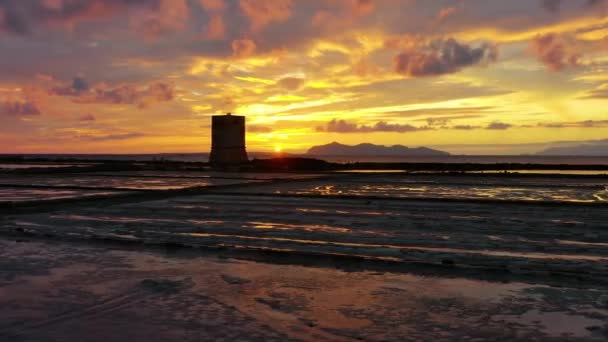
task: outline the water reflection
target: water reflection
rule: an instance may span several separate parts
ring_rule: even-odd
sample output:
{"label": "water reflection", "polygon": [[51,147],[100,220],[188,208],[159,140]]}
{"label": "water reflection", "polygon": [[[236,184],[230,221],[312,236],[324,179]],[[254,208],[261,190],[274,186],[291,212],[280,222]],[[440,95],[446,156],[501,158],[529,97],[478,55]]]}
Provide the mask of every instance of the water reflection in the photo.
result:
{"label": "water reflection", "polygon": [[12,188],[0,188],[0,202],[18,202],[44,200],[53,200],[73,198],[93,196],[117,194],[121,192],[97,191],[90,191],[50,189],[34,189]]}
{"label": "water reflection", "polygon": [[534,201],[557,201],[580,202],[608,202],[608,191],[598,186],[570,186],[563,188],[547,184],[545,188],[536,184],[529,187],[525,185],[515,186],[471,185],[473,186],[460,185],[420,184],[396,185],[387,181],[383,184],[367,184],[359,182],[341,182],[333,184],[312,184],[308,186],[294,187],[287,190],[283,189],[280,193],[311,194],[326,196],[346,195],[351,196],[370,196],[435,198],[466,199],[509,200]]}
{"label": "water reflection", "polygon": [[[234,239],[248,241],[264,241],[274,243],[289,243],[295,249],[299,243],[305,251],[311,251],[308,246],[316,245],[338,247],[342,253],[355,256],[381,257],[389,257],[395,260],[401,260],[407,258],[405,254],[395,258],[395,253],[399,254],[402,251],[413,251],[447,253],[487,256],[525,258],[529,259],[564,260],[599,261],[603,262],[608,261],[608,257],[596,256],[590,255],[552,254],[529,252],[516,252],[496,250],[473,250],[454,248],[411,246],[384,244],[369,244],[350,242],[344,242],[324,240],[304,239],[269,236],[258,236],[205,233],[177,233],[181,236],[217,238],[222,238],[222,244],[230,243]],[[272,244],[263,246],[267,248],[280,248],[280,245]],[[327,250],[326,254],[335,254],[335,250]]]}

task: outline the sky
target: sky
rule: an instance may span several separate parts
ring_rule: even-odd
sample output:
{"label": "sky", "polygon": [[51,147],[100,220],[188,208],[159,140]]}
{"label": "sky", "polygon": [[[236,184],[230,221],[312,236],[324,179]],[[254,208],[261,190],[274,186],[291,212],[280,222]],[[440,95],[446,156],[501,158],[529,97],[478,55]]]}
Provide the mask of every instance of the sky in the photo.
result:
{"label": "sky", "polygon": [[230,112],[247,117],[247,149],[253,151],[305,152],[311,146],[333,142],[436,147],[456,154],[509,154],[532,153],[554,145],[608,142],[608,0],[147,0],[0,0],[0,153],[147,153],[208,152],[210,144],[210,116]]}

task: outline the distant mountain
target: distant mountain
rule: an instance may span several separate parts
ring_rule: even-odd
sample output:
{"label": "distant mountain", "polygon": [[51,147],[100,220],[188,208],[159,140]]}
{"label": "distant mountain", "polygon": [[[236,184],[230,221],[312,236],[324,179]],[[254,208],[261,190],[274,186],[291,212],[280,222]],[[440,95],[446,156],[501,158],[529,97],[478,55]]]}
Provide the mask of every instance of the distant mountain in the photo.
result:
{"label": "distant mountain", "polygon": [[586,144],[574,146],[562,147],[554,147],[546,149],[540,152],[536,153],[536,155],[545,156],[608,156],[608,143],[601,143],[597,144]]}
{"label": "distant mountain", "polygon": [[388,146],[376,145],[368,143],[364,143],[352,146],[335,142],[325,145],[311,147],[308,151],[306,155],[321,156],[446,156],[450,155],[449,153],[424,147],[414,148],[409,148],[405,146],[399,145]]}

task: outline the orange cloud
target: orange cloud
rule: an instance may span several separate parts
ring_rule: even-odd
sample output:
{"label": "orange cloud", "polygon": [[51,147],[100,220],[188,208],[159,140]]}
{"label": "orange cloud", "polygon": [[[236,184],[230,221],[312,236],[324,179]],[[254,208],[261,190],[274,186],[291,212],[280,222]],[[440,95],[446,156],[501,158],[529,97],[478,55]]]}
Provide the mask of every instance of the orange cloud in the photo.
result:
{"label": "orange cloud", "polygon": [[149,10],[135,17],[133,22],[135,27],[138,32],[148,39],[155,39],[162,35],[173,32],[182,31],[186,28],[190,17],[190,9],[187,0],[159,0],[158,10]]}
{"label": "orange cloud", "polygon": [[199,0],[200,4],[205,10],[213,12],[220,12],[224,10],[226,6],[224,0]]}
{"label": "orange cloud", "polygon": [[254,41],[247,39],[241,40],[234,40],[232,43],[233,56],[240,58],[250,57],[255,54],[256,49],[256,45]]}
{"label": "orange cloud", "polygon": [[445,8],[442,8],[437,15],[436,19],[436,23],[438,24],[444,21],[450,16],[454,14],[456,12],[456,8],[454,7],[449,7]]}
{"label": "orange cloud", "polygon": [[292,14],[292,0],[240,0],[240,5],[241,9],[248,18],[250,22],[252,32],[257,32],[261,30],[271,23],[274,23],[286,21]]}
{"label": "orange cloud", "polygon": [[353,14],[357,16],[362,16],[370,14],[374,9],[375,8],[373,0],[350,0],[350,4]]}
{"label": "orange cloud", "polygon": [[568,67],[577,66],[582,55],[576,48],[567,42],[564,37],[554,33],[551,33],[543,35],[539,35],[531,41],[531,50],[541,62],[547,66],[551,71],[560,71]]}
{"label": "orange cloud", "polygon": [[204,34],[206,38],[213,40],[219,40],[224,38],[226,33],[226,28],[222,16],[218,15],[214,15],[209,22],[205,29]]}
{"label": "orange cloud", "polygon": [[0,114],[11,116],[15,116],[19,117],[24,116],[29,116],[40,115],[40,111],[37,106],[33,103],[28,101],[5,101],[0,103]]}
{"label": "orange cloud", "polygon": [[321,8],[315,12],[311,19],[313,26],[318,27],[322,27],[333,31],[342,30],[353,24],[358,18],[371,14],[375,9],[375,5],[373,0],[330,0],[329,4],[335,3],[338,7],[331,10],[327,8]]}
{"label": "orange cloud", "polygon": [[302,85],[304,81],[304,79],[302,78],[290,77],[281,78],[278,82],[279,85],[284,88],[290,90],[295,90],[299,89]]}

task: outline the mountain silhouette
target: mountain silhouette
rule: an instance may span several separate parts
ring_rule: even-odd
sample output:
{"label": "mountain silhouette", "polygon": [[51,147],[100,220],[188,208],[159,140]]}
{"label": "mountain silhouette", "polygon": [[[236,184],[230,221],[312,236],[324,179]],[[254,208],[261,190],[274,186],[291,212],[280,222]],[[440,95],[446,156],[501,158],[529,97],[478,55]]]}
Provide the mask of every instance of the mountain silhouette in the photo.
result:
{"label": "mountain silhouette", "polygon": [[335,142],[329,144],[311,147],[307,153],[308,155],[321,156],[446,156],[450,155],[449,153],[424,147],[415,148],[411,148],[401,145],[386,146],[380,145],[376,145],[369,143],[364,143],[352,146],[353,145],[346,145]]}
{"label": "mountain silhouette", "polygon": [[575,146],[561,147],[554,147],[546,149],[540,152],[536,153],[536,155],[545,156],[608,156],[608,141],[602,143],[586,144],[579,145]]}

